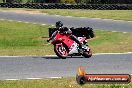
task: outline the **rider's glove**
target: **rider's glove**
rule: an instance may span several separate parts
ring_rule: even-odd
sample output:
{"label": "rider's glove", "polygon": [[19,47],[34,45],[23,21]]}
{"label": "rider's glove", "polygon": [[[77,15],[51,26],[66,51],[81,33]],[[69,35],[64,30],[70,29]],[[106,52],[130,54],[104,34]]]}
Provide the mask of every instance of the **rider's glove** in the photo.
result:
{"label": "rider's glove", "polygon": [[51,41],[49,40],[48,38],[47,42]]}

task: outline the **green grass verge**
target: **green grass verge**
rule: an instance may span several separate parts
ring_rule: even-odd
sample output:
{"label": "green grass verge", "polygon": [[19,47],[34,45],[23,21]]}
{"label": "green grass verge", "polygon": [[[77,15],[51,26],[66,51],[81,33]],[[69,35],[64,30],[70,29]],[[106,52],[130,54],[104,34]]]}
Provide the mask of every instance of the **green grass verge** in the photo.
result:
{"label": "green grass verge", "polygon": [[[47,25],[43,26],[38,24],[38,25],[33,24],[29,23],[28,24],[24,23],[6,21],[2,21],[1,19],[0,24],[0,55],[8,55],[12,56],[21,55],[36,55],[40,56],[45,55],[49,55],[54,54],[53,47],[53,45],[47,43],[46,41],[47,40],[41,37],[47,37],[48,35],[48,29],[50,26],[51,25]],[[113,32],[107,31],[97,30],[95,31],[96,37],[96,38],[89,40],[89,47],[90,45],[94,53],[104,53],[121,52],[132,52],[132,33],[127,33]]]}
{"label": "green grass verge", "polygon": [[24,23],[20,23],[13,21],[15,22],[4,21],[0,21],[0,55],[44,55],[50,53],[52,51],[51,47],[53,46],[48,46],[44,45],[48,43],[41,37],[49,36],[48,35],[48,31],[49,25],[44,26],[40,25],[34,25],[29,23],[29,24]]}
{"label": "green grass verge", "polygon": [[55,15],[56,13],[56,15],[69,16],[81,17],[96,18],[108,19],[121,20],[132,21],[132,10],[92,10],[78,9],[73,9],[75,10],[69,9],[31,9],[19,8],[21,9],[15,8],[2,8],[0,9],[7,10],[15,10],[19,11],[17,10],[33,11],[39,11],[41,13],[47,13],[51,15]]}
{"label": "green grass verge", "polygon": [[75,78],[63,78],[59,79],[52,79],[36,80],[27,80],[11,81],[0,81],[0,88],[131,88],[132,86],[132,84],[86,84],[82,86],[76,83]]}

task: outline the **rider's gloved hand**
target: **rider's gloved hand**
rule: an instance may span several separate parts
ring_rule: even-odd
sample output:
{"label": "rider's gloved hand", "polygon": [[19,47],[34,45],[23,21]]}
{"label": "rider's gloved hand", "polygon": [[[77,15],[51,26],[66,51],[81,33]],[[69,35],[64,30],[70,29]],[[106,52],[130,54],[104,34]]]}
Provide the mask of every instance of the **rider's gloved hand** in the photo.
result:
{"label": "rider's gloved hand", "polygon": [[51,40],[49,39],[46,41],[49,42]]}

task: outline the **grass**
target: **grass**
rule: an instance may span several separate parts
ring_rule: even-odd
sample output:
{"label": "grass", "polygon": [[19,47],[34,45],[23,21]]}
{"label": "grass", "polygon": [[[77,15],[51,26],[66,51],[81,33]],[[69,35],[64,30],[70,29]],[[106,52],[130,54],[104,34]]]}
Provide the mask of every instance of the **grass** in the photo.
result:
{"label": "grass", "polygon": [[82,86],[77,84],[75,80],[75,78],[62,78],[60,79],[52,79],[36,80],[27,80],[11,81],[0,81],[0,88],[131,88],[132,86],[132,84],[86,84]]}
{"label": "grass", "polygon": [[98,30],[95,32],[97,36],[95,36],[97,37],[89,41],[89,45],[90,45],[94,53],[103,53],[107,52],[105,53],[109,53],[113,52],[111,53],[126,52],[131,52],[132,50],[132,40],[131,42],[132,38],[132,33],[126,33],[126,34],[119,32],[103,31],[104,30],[99,31],[101,30]]}
{"label": "grass", "polygon": [[[48,36],[48,27],[50,26],[46,25],[46,26],[37,25],[22,23],[14,22],[4,21],[0,21],[0,51],[1,55],[27,55],[25,54],[30,55],[34,55],[32,54],[37,55],[35,54],[39,55],[40,54],[36,52],[41,52],[41,56],[42,55],[43,55],[47,54],[48,50],[52,48],[50,46],[46,46],[46,49],[44,45],[45,44],[47,44],[42,37],[47,36]],[[43,51],[44,54],[42,54]]]}
{"label": "grass", "polygon": [[[45,38],[44,40],[43,36],[44,37],[48,37],[48,27],[49,29],[50,25],[45,25],[45,26],[38,24],[37,25],[29,23],[27,25],[26,23],[12,22],[4,20],[5,21],[0,20],[0,55],[19,56],[19,55],[23,56],[28,55],[38,55],[36,56],[50,55],[55,54],[53,50],[53,45],[47,43]],[[132,40],[132,33],[110,32],[112,31],[95,30],[96,38],[92,39],[89,40],[89,45],[92,49],[94,54],[95,53],[105,53],[122,52],[132,52],[132,41],[129,40]]]}
{"label": "grass", "polygon": [[12,10],[17,10],[18,13],[20,9],[21,10],[22,10],[30,12],[35,11],[39,11],[41,13],[46,13],[51,15],[55,15],[70,16],[81,17],[96,18],[108,19],[121,20],[132,21],[132,10],[94,10],[78,9],[73,9],[75,10],[71,9],[31,9],[19,8],[21,9],[15,8],[10,8],[12,9],[6,8],[1,8],[0,10],[9,10],[7,11]]}

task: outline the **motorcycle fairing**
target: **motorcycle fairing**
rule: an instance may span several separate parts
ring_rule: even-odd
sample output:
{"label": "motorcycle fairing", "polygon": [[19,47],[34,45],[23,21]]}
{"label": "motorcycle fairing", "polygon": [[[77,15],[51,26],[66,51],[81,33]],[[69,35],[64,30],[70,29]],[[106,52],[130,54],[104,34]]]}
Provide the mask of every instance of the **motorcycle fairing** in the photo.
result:
{"label": "motorcycle fairing", "polygon": [[82,37],[78,37],[78,39],[81,43],[86,40],[86,39]]}
{"label": "motorcycle fairing", "polygon": [[76,42],[74,42],[69,49],[70,52],[68,53],[71,54],[78,53],[78,46]]}
{"label": "motorcycle fairing", "polygon": [[56,39],[55,40],[63,41],[64,44],[68,46],[69,49],[70,47],[74,42],[74,41],[69,38],[71,36],[67,35],[62,35],[58,33],[56,35]]}

